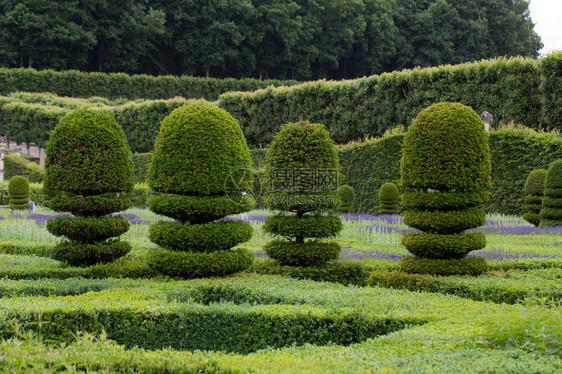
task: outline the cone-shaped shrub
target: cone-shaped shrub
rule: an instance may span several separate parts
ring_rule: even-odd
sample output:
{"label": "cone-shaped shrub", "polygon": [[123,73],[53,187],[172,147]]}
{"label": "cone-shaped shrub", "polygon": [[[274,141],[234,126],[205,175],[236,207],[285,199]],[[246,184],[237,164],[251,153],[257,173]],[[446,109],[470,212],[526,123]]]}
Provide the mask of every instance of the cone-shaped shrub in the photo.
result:
{"label": "cone-shaped shrub", "polygon": [[30,194],[30,189],[29,182],[27,178],[23,176],[15,176],[10,179],[8,186],[8,196],[9,208],[13,210],[21,210],[30,208],[29,200]]}
{"label": "cone-shaped shrub", "polygon": [[264,250],[269,256],[284,265],[297,266],[305,266],[320,265],[338,258],[341,248],[337,242],[321,240],[336,235],[343,227],[340,217],[321,214],[337,206],[337,185],[339,164],[336,147],[323,125],[306,122],[284,124],[275,138],[266,155],[267,191],[266,206],[281,212],[276,215],[265,219],[264,231],[286,238],[271,241],[265,245]]}
{"label": "cone-shaped shrub", "polygon": [[542,208],[540,212],[540,226],[562,226],[562,159],[554,162],[549,166],[544,184],[544,194],[542,202]]}
{"label": "cone-shaped shrub", "polygon": [[542,208],[544,185],[547,173],[547,170],[542,169],[538,169],[530,172],[526,180],[524,188],[528,196],[526,198],[526,203],[524,207],[526,211],[523,215],[523,218],[535,226],[538,227],[540,223],[540,212]]}
{"label": "cone-shaped shrub", "polygon": [[219,220],[226,216],[251,210],[256,202],[246,192],[253,188],[250,153],[241,129],[236,120],[225,111],[203,101],[196,101],[175,110],[163,120],[156,141],[149,172],[149,185],[156,193],[149,198],[149,208],[154,212],[173,218],[178,222],[160,222],[152,224],[149,229],[150,240],[162,247],[150,252],[148,260],[152,269],[168,276],[188,278],[216,276],[222,276],[244,270],[253,263],[253,255],[244,249],[231,249],[237,245],[251,239],[252,226],[244,221]]}
{"label": "cone-shaped shrub", "polygon": [[[483,121],[471,108],[458,103],[437,103],[423,110],[413,121],[405,137],[401,165],[401,185],[404,190],[403,203],[407,211],[404,216],[404,223],[422,231],[421,233],[408,233],[403,238],[403,245],[420,260],[425,268],[429,259],[450,260],[452,267],[456,260],[463,258],[471,251],[483,248],[485,244],[485,236],[481,233],[463,233],[464,230],[481,226],[485,221],[485,213],[477,207],[487,200],[487,195],[484,189],[489,186],[491,165],[489,147]],[[481,263],[482,258],[464,260],[463,268],[466,268],[466,262],[471,261],[475,263],[474,269],[486,269]],[[415,258],[414,261],[408,260],[408,266],[404,270],[415,271]]]}
{"label": "cone-shaped shrub", "polygon": [[378,194],[379,200],[379,214],[398,214],[400,209],[399,197],[399,192],[398,188],[395,184],[391,182],[387,182],[382,185],[380,189]]}
{"label": "cone-shaped shrub", "polygon": [[341,185],[337,190],[337,197],[338,205],[337,210],[342,213],[347,213],[351,212],[353,204],[355,197],[355,192],[352,186],[346,185]]}
{"label": "cone-shaped shrub", "polygon": [[84,266],[110,262],[128,253],[130,249],[130,244],[115,238],[129,230],[129,223],[124,217],[113,217],[105,215],[127,209],[129,205],[128,199],[118,194],[132,190],[134,182],[133,164],[130,150],[124,132],[109,113],[100,110],[80,109],[62,118],[51,134],[47,146],[46,164],[49,188],[60,192],[50,200],[49,206],[55,211],[72,213],[75,217],[58,217],[48,221],[46,229],[54,235],[68,238],[55,247],[53,253],[54,258],[72,265]]}

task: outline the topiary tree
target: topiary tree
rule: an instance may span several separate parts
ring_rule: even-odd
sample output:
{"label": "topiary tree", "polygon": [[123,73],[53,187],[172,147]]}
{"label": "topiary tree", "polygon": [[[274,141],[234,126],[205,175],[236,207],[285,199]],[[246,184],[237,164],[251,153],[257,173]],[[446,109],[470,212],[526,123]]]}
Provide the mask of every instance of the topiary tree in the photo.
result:
{"label": "topiary tree", "polygon": [[540,226],[562,226],[562,159],[554,162],[549,166],[544,183],[544,194],[542,202],[542,208],[540,212]]}
{"label": "topiary tree", "polygon": [[49,189],[61,192],[50,200],[49,207],[55,211],[72,213],[75,217],[58,217],[47,221],[47,229],[54,235],[68,239],[56,245],[53,251],[53,258],[73,265],[83,266],[110,262],[130,252],[130,244],[113,237],[121,235],[129,229],[129,222],[123,217],[106,215],[127,209],[130,204],[129,199],[121,194],[132,189],[134,182],[134,177],[131,153],[124,132],[109,113],[100,110],[80,109],[69,114],[62,118],[51,134],[46,149],[47,156],[46,163]]}
{"label": "topiary tree", "polygon": [[298,266],[320,265],[338,258],[341,248],[337,242],[320,240],[335,236],[342,228],[341,219],[337,216],[321,214],[337,205],[336,191],[339,165],[336,147],[323,125],[306,122],[284,124],[267,151],[265,162],[268,182],[266,201],[266,206],[282,213],[266,218],[264,225],[264,231],[286,238],[272,240],[265,245],[264,250],[269,256],[283,265]]}
{"label": "topiary tree", "polygon": [[544,185],[547,173],[547,170],[542,169],[538,169],[530,172],[526,180],[524,187],[525,191],[527,194],[525,208],[526,212],[523,214],[523,218],[535,226],[538,227],[540,223],[540,212],[542,208]]}
{"label": "topiary tree", "polygon": [[347,213],[351,212],[354,199],[355,199],[355,192],[352,186],[346,185],[341,185],[337,190],[337,199],[338,203],[337,210],[342,213]]}
{"label": "topiary tree", "polygon": [[394,183],[390,182],[385,182],[381,187],[378,194],[379,200],[379,214],[398,214],[400,209],[399,197],[399,192],[398,188]]}
{"label": "topiary tree", "polygon": [[27,178],[23,176],[13,176],[10,180],[8,186],[8,198],[9,208],[13,210],[21,210],[30,208],[29,200],[30,194],[30,187],[29,182]]}
{"label": "topiary tree", "polygon": [[[487,201],[488,194],[484,189],[490,185],[490,173],[491,169],[489,145],[483,122],[471,108],[458,103],[437,103],[423,110],[413,121],[405,137],[401,165],[401,185],[404,190],[402,201],[407,210],[404,216],[404,223],[423,232],[405,234],[402,243],[416,258],[404,260],[403,270],[414,271],[416,262],[427,269],[428,260],[451,260],[449,267],[455,266],[455,260],[465,258],[469,252],[483,248],[486,244],[484,233],[465,233],[464,230],[477,227],[485,223],[485,212],[477,207]],[[467,263],[473,263],[475,269],[485,270],[482,258],[464,259],[462,267],[466,269]]]}
{"label": "topiary tree", "polygon": [[173,218],[177,222],[158,222],[149,226],[149,239],[161,247],[150,252],[148,262],[152,269],[168,276],[188,278],[215,276],[222,276],[244,270],[253,263],[253,255],[241,247],[232,251],[233,247],[250,239],[252,234],[252,226],[244,221],[220,220],[225,216],[250,211],[256,202],[246,192],[252,190],[251,158],[242,130],[234,118],[225,111],[205,101],[196,101],[175,110],[163,120],[156,141],[148,176],[148,184],[156,193],[149,198],[149,210]]}

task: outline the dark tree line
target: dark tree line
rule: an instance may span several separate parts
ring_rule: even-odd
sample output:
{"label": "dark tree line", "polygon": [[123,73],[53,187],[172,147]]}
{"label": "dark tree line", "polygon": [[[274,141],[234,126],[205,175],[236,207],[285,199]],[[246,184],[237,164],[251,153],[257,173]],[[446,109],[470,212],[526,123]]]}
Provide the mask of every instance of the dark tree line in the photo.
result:
{"label": "dark tree line", "polygon": [[418,66],[422,67],[448,63],[452,64],[492,57],[518,55],[536,57],[543,46],[528,13],[529,0],[122,0],[118,1],[100,0],[0,0],[0,66],[83,70],[90,71],[228,77],[248,77],[286,79],[350,78]]}

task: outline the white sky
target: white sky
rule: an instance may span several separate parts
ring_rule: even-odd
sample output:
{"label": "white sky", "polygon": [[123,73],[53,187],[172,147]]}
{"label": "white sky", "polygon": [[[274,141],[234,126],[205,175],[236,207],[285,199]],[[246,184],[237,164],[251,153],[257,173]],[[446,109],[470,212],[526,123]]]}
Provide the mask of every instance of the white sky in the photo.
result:
{"label": "white sky", "polygon": [[540,53],[542,55],[547,54],[554,50],[562,50],[562,0],[530,0],[529,10],[530,8],[531,18],[535,24],[535,30],[541,37],[544,46]]}

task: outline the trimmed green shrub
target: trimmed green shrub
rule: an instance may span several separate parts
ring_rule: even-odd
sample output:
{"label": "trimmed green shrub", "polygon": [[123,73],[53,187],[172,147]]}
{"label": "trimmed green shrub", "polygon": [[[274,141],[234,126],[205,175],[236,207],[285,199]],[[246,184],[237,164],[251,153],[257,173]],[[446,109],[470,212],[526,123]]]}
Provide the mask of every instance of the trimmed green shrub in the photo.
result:
{"label": "trimmed green shrub", "polygon": [[395,184],[391,182],[387,182],[382,185],[378,193],[379,201],[379,214],[398,214],[400,209],[400,205],[399,200],[400,196],[399,193],[398,188]]}
{"label": "trimmed green shrub", "polygon": [[269,260],[255,262],[253,270],[259,274],[276,274],[299,279],[307,279],[322,282],[331,282],[346,285],[353,285],[364,286],[369,273],[359,262],[346,262],[334,261],[318,266],[297,267],[293,266],[286,266],[280,265],[277,261]]}
{"label": "trimmed green shrub", "polygon": [[548,170],[542,169],[538,169],[532,171],[528,176],[525,185],[525,191],[528,195],[525,201],[526,203],[525,207],[526,212],[523,214],[523,218],[536,227],[538,227],[540,223],[540,211],[542,207],[542,201],[544,189],[544,184]]}
{"label": "trimmed green shrub", "polygon": [[151,241],[163,248],[173,251],[184,251],[204,253],[227,250],[241,243],[248,241],[251,237],[253,232],[253,227],[246,222],[242,221],[220,220],[222,221],[212,222],[201,224],[180,223],[158,222],[151,224],[149,228],[149,237]]}
{"label": "trimmed green shrub", "polygon": [[554,162],[549,166],[544,184],[544,195],[542,208],[540,212],[540,226],[558,226],[562,225],[562,159]]}
{"label": "trimmed green shrub", "polygon": [[338,204],[337,208],[338,212],[343,213],[348,213],[352,211],[353,204],[355,197],[355,192],[352,186],[347,185],[343,185],[338,188],[337,193]]}
{"label": "trimmed green shrub", "polygon": [[200,101],[191,103],[175,110],[162,121],[149,171],[149,185],[157,192],[199,196],[204,195],[222,194],[232,191],[251,191],[252,173],[232,174],[237,170],[251,170],[251,160],[244,136],[237,122],[228,113],[206,102]]}
{"label": "trimmed green shrub", "polygon": [[24,176],[28,179],[30,183],[40,183],[43,181],[45,172],[44,168],[35,162],[31,162],[23,158],[8,154],[6,154],[4,158],[4,179],[8,180],[17,175]]}
{"label": "trimmed green shrub", "polygon": [[8,190],[9,208],[13,210],[21,210],[30,208],[29,200],[30,196],[30,189],[29,182],[27,178],[23,176],[15,176],[10,179],[8,186]]}
{"label": "trimmed green shrub", "polygon": [[47,147],[46,167],[49,168],[49,175],[51,187],[65,192],[87,196],[111,192],[122,192],[131,190],[134,183],[134,175],[131,155],[125,135],[112,116],[103,111],[90,109],[80,109],[65,116],[51,133]]}
{"label": "trimmed green shrub", "polygon": [[412,274],[426,274],[447,276],[456,275],[466,275],[477,276],[482,274],[488,270],[488,266],[486,261],[484,258],[478,257],[454,259],[438,259],[414,257],[406,257],[400,260],[400,267],[404,272]]}
{"label": "trimmed green shrub", "polygon": [[127,242],[116,239],[109,239],[105,241],[91,242],[87,242],[83,239],[80,241],[64,241],[58,244],[53,248],[52,257],[73,266],[88,266],[100,263],[107,263],[115,260],[127,254],[131,249],[131,245]]}
{"label": "trimmed green shrub", "polygon": [[[481,265],[474,265],[475,261],[463,258],[471,251],[483,248],[485,244],[485,236],[480,233],[463,233],[464,230],[481,226],[485,221],[485,213],[476,207],[459,206],[459,201],[466,199],[476,201],[484,196],[479,192],[490,185],[490,155],[487,137],[482,120],[472,109],[458,103],[437,103],[423,110],[412,123],[405,137],[401,165],[401,184],[406,190],[406,194],[411,193],[405,205],[408,210],[404,217],[404,223],[423,231],[422,233],[408,233],[403,237],[402,244],[417,257],[404,259],[400,265],[405,272],[445,271],[450,267],[472,274],[477,272]],[[443,192],[445,197],[438,205],[430,202],[437,201]],[[450,192],[459,192],[451,196]]]}
{"label": "trimmed green shrub", "polygon": [[544,124],[549,127],[560,129],[562,125],[562,51],[555,51],[544,57],[539,60],[539,66],[542,78],[540,88],[542,99],[542,111]]}
{"label": "trimmed green shrub", "polygon": [[106,193],[106,194],[86,196],[78,195],[62,195],[60,194],[52,198],[50,202],[49,207],[54,210],[60,212],[69,212],[78,216],[90,216],[101,217],[108,214],[125,210],[130,206],[130,199],[126,196],[122,195],[118,196],[114,193]]}
{"label": "trimmed green shrub", "polygon": [[336,147],[323,125],[306,122],[286,123],[275,137],[266,155],[266,167],[267,179],[266,206],[271,209],[279,210],[285,213],[266,218],[263,229],[270,234],[282,236],[289,240],[274,240],[264,245],[264,251],[271,257],[283,265],[300,266],[320,265],[338,258],[341,247],[335,242],[324,242],[317,239],[335,236],[343,227],[340,217],[330,216],[321,216],[322,212],[333,208],[338,204],[337,191],[339,165]]}
{"label": "trimmed green shrub", "polygon": [[129,221],[125,218],[120,216],[110,217],[99,217],[91,216],[89,217],[56,217],[48,220],[46,226],[48,231],[55,236],[64,237],[74,241],[88,243],[107,240],[112,237],[119,236],[128,231],[130,226]]}
{"label": "trimmed green shrub", "polygon": [[246,212],[252,209],[254,205],[254,200],[248,195],[237,196],[232,194],[212,195],[203,195],[199,196],[195,195],[161,194],[152,194],[149,199],[149,204],[150,210],[158,214],[164,215],[173,218],[182,222],[205,223],[227,216]]}
{"label": "trimmed green shrub", "polygon": [[46,164],[48,172],[48,188],[62,191],[61,195],[51,198],[49,206],[56,211],[67,211],[79,216],[71,218],[59,218],[49,221],[46,228],[53,234],[71,239],[60,243],[53,249],[53,258],[73,265],[84,266],[110,262],[128,253],[131,248],[129,243],[110,238],[121,235],[129,229],[129,222],[121,217],[100,217],[107,214],[126,209],[130,204],[129,198],[118,194],[132,190],[134,181],[133,167],[130,150],[123,131],[109,114],[98,110],[80,109],[65,116],[53,131],[48,143]]}
{"label": "trimmed green shrub", "polygon": [[245,250],[230,250],[235,246],[250,239],[253,230],[249,223],[241,221],[214,221],[227,215],[251,210],[256,202],[245,192],[252,190],[251,157],[242,132],[237,122],[225,111],[203,101],[194,101],[183,107],[176,109],[162,121],[149,170],[149,186],[157,193],[149,198],[149,207],[153,212],[177,219],[181,222],[163,222],[153,223],[148,231],[150,239],[165,249],[152,250],[149,255],[148,265],[155,271],[168,276],[189,278],[198,277],[223,276],[243,270],[252,264],[253,256]]}

